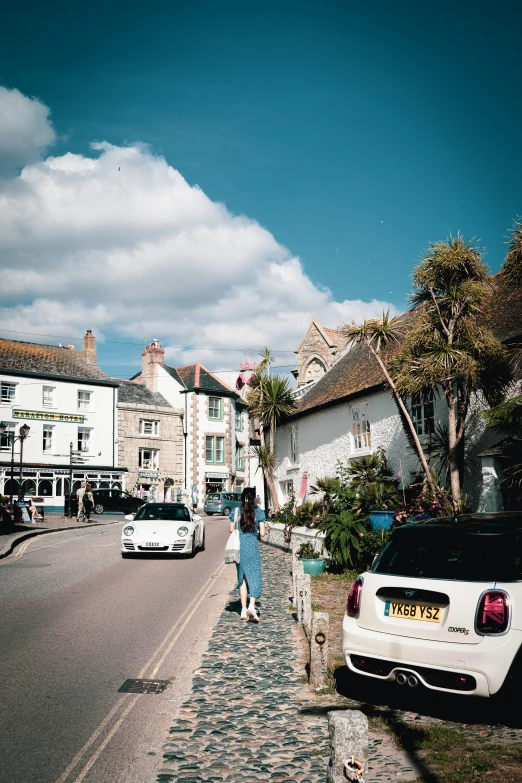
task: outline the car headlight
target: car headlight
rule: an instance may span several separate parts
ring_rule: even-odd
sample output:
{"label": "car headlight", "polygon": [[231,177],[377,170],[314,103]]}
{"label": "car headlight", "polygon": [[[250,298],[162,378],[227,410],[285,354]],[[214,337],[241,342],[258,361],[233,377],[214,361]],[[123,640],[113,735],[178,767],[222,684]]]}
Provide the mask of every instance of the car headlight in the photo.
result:
{"label": "car headlight", "polygon": [[126,536],[132,536],[135,531],[134,527],[132,525],[128,525],[123,528],[123,534]]}
{"label": "car headlight", "polygon": [[185,537],[188,533],[189,532],[187,527],[183,526],[177,529],[177,535],[181,537]]}

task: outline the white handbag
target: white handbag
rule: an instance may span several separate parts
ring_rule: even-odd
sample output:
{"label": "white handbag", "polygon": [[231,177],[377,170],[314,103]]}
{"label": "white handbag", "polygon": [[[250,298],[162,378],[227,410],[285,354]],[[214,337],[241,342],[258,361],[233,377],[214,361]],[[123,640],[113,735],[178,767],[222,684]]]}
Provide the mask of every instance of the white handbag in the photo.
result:
{"label": "white handbag", "polygon": [[240,563],[240,541],[238,527],[238,523],[239,509],[236,508],[234,512],[234,529],[228,538],[225,550],[225,563]]}

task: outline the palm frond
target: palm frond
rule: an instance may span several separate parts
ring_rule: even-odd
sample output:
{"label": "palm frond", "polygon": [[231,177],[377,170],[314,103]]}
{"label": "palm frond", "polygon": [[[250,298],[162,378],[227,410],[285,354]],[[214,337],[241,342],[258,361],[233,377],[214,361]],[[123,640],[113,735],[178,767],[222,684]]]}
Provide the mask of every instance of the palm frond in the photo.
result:
{"label": "palm frond", "polygon": [[513,225],[511,238],[508,243],[508,250],[501,272],[503,276],[510,285],[517,286],[522,283],[522,218],[518,215]]}

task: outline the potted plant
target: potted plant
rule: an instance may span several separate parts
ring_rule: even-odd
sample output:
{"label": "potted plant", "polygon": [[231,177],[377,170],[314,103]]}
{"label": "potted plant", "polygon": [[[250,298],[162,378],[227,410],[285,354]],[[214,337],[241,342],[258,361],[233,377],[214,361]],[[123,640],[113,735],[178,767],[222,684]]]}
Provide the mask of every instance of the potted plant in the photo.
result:
{"label": "potted plant", "polygon": [[304,573],[310,574],[312,577],[323,573],[325,569],[326,563],[325,559],[321,555],[315,548],[311,542],[302,543],[296,555],[302,560],[303,564]]}

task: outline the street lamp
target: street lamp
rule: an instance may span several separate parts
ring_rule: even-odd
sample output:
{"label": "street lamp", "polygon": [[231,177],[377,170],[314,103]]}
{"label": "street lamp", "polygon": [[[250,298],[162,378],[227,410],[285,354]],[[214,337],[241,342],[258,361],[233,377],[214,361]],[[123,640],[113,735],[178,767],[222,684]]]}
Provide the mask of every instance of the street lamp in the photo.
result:
{"label": "street lamp", "polygon": [[14,474],[14,446],[16,441],[20,441],[20,459],[19,482],[19,495],[18,500],[22,500],[22,470],[23,448],[23,443],[30,431],[29,425],[25,424],[20,427],[18,436],[15,436],[14,432],[8,431],[8,426],[5,422],[0,422],[0,436],[7,435],[8,442],[11,446],[11,466],[10,499],[10,508],[13,509],[13,496]]}

